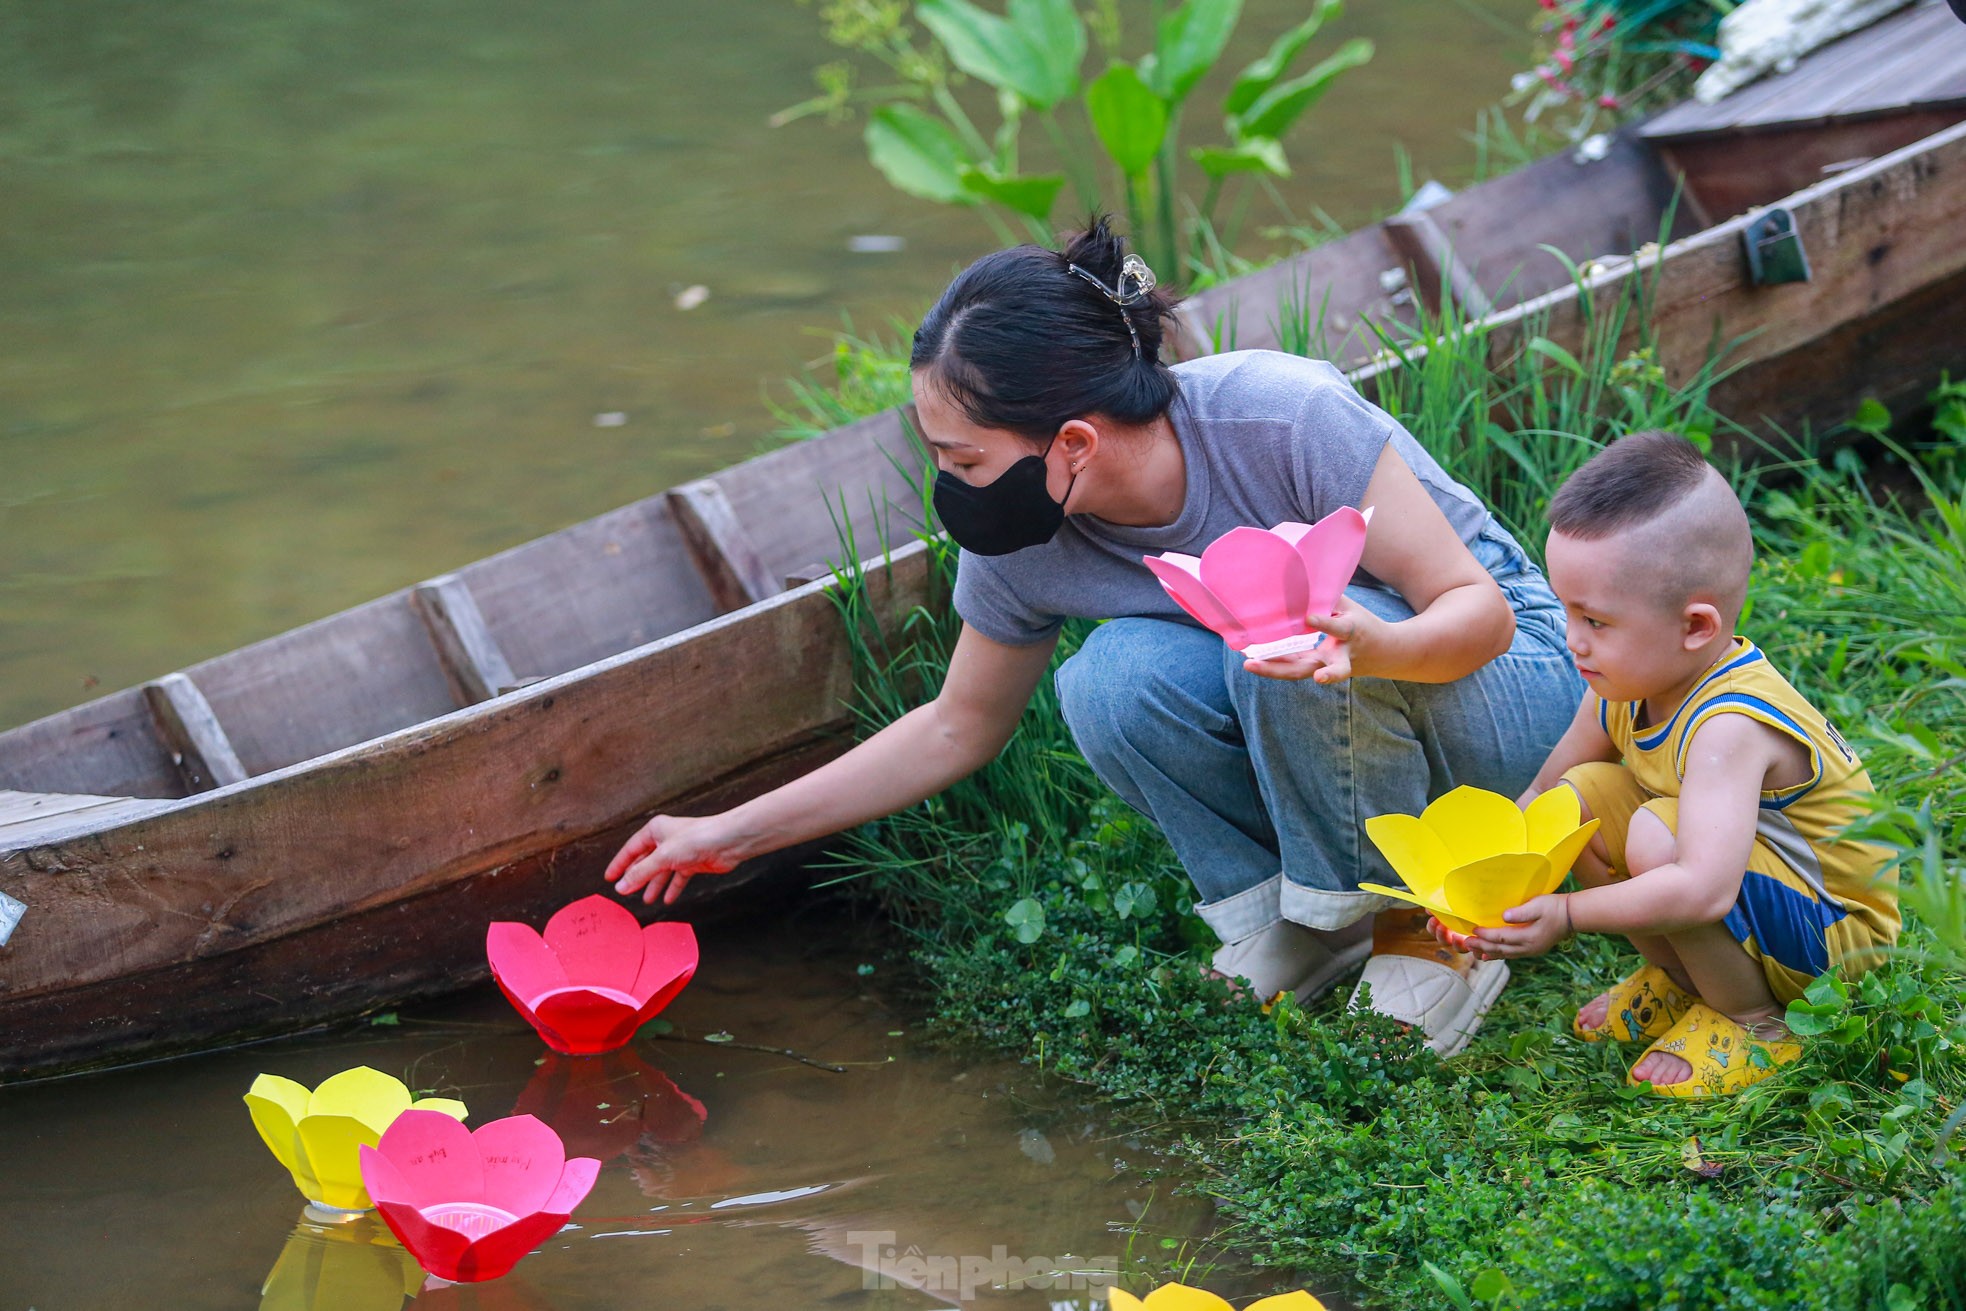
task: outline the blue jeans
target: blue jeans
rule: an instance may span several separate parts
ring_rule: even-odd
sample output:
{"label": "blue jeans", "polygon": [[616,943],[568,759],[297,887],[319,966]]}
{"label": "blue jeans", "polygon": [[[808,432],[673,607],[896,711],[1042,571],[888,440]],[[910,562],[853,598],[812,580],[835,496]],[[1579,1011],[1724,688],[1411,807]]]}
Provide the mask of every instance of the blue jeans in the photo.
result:
{"label": "blue jeans", "polygon": [[[1490,527],[1471,548],[1501,586],[1517,615],[1512,648],[1480,669],[1449,684],[1429,684],[1363,677],[1332,685],[1269,679],[1245,671],[1241,655],[1208,630],[1158,618],[1120,618],[1099,625],[1056,675],[1064,716],[1083,754],[1106,784],[1161,828],[1199,892],[1198,912],[1225,942],[1235,942],[1283,918],[1314,928],[1336,929],[1395,902],[1356,889],[1360,881],[1399,882],[1362,830],[1365,818],[1391,812],[1418,814],[1431,799],[1458,785],[1473,784],[1514,797],[1526,788],[1575,714],[1584,686],[1564,646],[1564,614],[1541,574],[1502,528]],[[1413,611],[1391,590],[1354,585],[1346,596],[1389,621],[1411,617]]]}

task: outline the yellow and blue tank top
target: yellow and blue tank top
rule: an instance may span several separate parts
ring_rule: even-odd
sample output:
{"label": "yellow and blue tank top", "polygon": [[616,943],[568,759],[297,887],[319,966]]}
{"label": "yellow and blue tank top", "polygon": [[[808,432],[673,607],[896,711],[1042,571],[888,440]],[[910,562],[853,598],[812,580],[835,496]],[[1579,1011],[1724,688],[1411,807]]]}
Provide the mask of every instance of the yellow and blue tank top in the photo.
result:
{"label": "yellow and blue tank top", "polygon": [[[1842,830],[1860,817],[1873,786],[1859,758],[1835,727],[1784,678],[1752,642],[1737,635],[1734,650],[1704,676],[1665,723],[1640,725],[1644,702],[1599,702],[1600,721],[1638,783],[1653,796],[1679,798],[1687,749],[1700,726],[1718,714],[1743,714],[1798,741],[1810,754],[1812,776],[1801,784],[1761,792],[1756,841],[1779,859],[1780,878],[1748,871],[1736,915],[1749,914],[1762,902],[1775,921],[1803,918],[1814,922],[1797,926],[1796,969],[1805,974],[1820,974],[1831,962],[1815,959],[1824,931],[1847,915],[1862,921],[1875,941],[1891,942],[1900,928],[1896,870],[1884,871],[1890,855],[1883,847],[1842,837]],[[1767,922],[1768,913],[1751,916]]]}

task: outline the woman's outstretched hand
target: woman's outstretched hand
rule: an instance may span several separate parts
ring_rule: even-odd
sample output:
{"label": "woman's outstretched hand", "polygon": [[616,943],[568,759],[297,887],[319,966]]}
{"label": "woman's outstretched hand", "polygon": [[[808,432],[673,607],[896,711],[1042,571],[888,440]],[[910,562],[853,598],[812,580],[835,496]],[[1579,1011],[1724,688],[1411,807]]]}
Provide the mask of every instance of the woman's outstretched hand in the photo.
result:
{"label": "woman's outstretched hand", "polygon": [[1362,663],[1369,665],[1371,652],[1378,644],[1380,633],[1388,626],[1385,620],[1341,597],[1334,613],[1328,616],[1308,615],[1306,623],[1326,638],[1312,650],[1266,659],[1245,660],[1244,669],[1259,676],[1287,680],[1310,679],[1319,684],[1335,684],[1366,670],[1354,667]]}
{"label": "woman's outstretched hand", "polygon": [[692,877],[702,874],[723,874],[734,868],[740,859],[731,840],[719,831],[721,816],[687,817],[656,815],[635,832],[611,860],[604,876],[624,898],[642,890],[643,901],[653,904],[659,896],[664,904],[674,904]]}

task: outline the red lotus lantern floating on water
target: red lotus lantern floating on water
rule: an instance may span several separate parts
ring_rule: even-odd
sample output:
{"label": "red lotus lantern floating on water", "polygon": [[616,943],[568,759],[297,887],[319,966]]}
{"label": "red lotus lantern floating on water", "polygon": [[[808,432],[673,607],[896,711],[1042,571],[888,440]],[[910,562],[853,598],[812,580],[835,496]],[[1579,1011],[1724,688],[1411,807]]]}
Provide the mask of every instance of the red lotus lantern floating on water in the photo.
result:
{"label": "red lotus lantern floating on water", "polygon": [[411,1110],[398,1117],[376,1146],[361,1149],[361,1172],[367,1189],[387,1225],[424,1269],[446,1281],[475,1282],[505,1275],[530,1251],[559,1231],[592,1187],[601,1164],[593,1158],[566,1158],[559,1135],[529,1114],[493,1121],[472,1132],[446,1114]]}
{"label": "red lotus lantern floating on water", "polygon": [[1357,569],[1363,553],[1371,512],[1343,506],[1312,525],[1285,521],[1268,530],[1237,526],[1209,545],[1199,558],[1174,551],[1142,559],[1181,608],[1250,659],[1264,659],[1312,649],[1323,637],[1307,623],[1307,615],[1329,616]]}
{"label": "red lotus lantern floating on water", "polygon": [[487,951],[493,976],[511,1003],[554,1050],[571,1055],[591,1055],[619,1048],[674,998],[691,979],[699,960],[695,932],[688,924],[665,922],[642,926],[632,912],[609,897],[597,894],[577,900],[551,916],[543,935],[521,922],[492,922],[487,933]]}

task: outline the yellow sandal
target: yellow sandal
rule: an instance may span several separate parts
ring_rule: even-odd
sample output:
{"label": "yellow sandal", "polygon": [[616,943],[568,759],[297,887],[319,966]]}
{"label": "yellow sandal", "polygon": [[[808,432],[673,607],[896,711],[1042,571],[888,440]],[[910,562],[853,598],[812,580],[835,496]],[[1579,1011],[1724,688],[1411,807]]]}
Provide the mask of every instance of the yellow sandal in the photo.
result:
{"label": "yellow sandal", "polygon": [[1734,1095],[1801,1056],[1802,1044],[1789,1040],[1771,1040],[1754,1037],[1743,1025],[1696,1001],[1667,1033],[1647,1047],[1633,1068],[1653,1053],[1671,1053],[1688,1062],[1693,1072],[1687,1080],[1671,1084],[1652,1084],[1628,1076],[1628,1085],[1645,1088],[1657,1097],[1698,1098]]}
{"label": "yellow sandal", "polygon": [[1607,990],[1608,1006],[1605,1021],[1587,1029],[1573,1017],[1573,1033],[1585,1042],[1653,1040],[1664,1036],[1697,1001],[1696,997],[1680,988],[1662,968],[1649,963]]}

